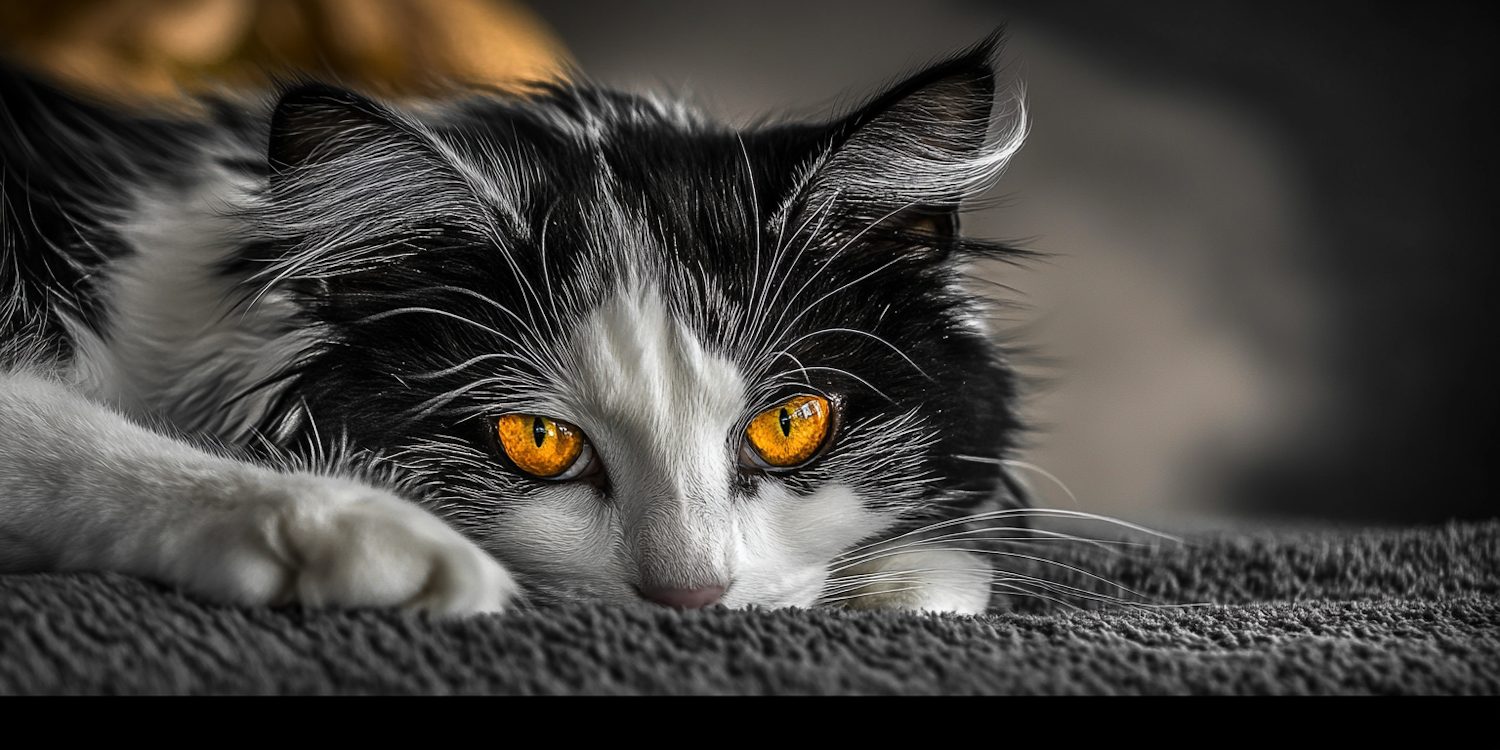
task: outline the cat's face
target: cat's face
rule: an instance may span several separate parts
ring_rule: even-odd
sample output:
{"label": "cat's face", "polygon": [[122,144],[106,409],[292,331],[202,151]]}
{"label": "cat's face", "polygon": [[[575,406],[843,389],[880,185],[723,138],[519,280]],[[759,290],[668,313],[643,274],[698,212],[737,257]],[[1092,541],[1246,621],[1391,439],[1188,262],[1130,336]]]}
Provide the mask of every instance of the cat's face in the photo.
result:
{"label": "cat's face", "polygon": [[683,592],[734,606],[816,604],[841,553],[923,523],[962,515],[997,497],[1001,459],[1014,443],[1014,378],[976,322],[977,304],[961,287],[960,263],[990,249],[956,238],[953,218],[959,199],[989,184],[1019,142],[1019,129],[997,138],[992,128],[992,51],[986,47],[924,72],[839,122],[737,131],[709,124],[672,105],[585,89],[551,91],[529,101],[471,100],[420,114],[398,113],[328,88],[302,88],[282,98],[272,128],[273,179],[262,214],[268,239],[245,257],[269,259],[260,277],[294,298],[324,342],[289,374],[282,400],[262,428],[287,447],[339,438],[389,458],[435,510],[508,565],[533,595],[682,603]]}

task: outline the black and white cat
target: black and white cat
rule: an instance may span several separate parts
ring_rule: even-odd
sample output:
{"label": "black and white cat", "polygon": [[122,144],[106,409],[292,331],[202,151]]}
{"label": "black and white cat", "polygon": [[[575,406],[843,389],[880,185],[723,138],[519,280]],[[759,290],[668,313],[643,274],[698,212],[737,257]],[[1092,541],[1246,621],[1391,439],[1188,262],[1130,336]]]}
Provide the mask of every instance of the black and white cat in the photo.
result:
{"label": "black and white cat", "polygon": [[585,598],[679,606],[849,606],[981,612],[991,597],[990,562],[945,533],[1023,504],[1003,465],[1017,443],[1016,378],[981,323],[981,301],[964,288],[966,263],[1010,251],[957,235],[958,204],[992,185],[1025,136],[1019,103],[998,96],[993,39],[916,74],[834,121],[734,129],[707,121],[683,104],[577,85],[397,106],[321,84],[296,85],[269,102],[207,101],[200,119],[122,112],[79,101],[14,70],[0,73],[3,226],[0,230],[0,570],[109,570],[141,575],[230,603],[414,607],[448,614],[503,610],[522,600]]}

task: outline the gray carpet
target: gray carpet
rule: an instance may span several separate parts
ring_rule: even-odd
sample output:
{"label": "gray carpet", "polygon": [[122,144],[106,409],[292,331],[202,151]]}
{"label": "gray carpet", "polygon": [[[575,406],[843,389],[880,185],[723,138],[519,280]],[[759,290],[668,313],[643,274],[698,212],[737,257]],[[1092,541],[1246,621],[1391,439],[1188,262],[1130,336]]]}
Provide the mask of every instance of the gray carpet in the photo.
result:
{"label": "gray carpet", "polygon": [[[0,693],[823,693],[898,694],[967,693],[1492,694],[1500,692],[1500,521],[1433,528],[1366,530],[1256,527],[1252,532],[1191,534],[1187,542],[1117,552],[1079,545],[1057,545],[1047,556],[1129,587],[1144,601],[1200,605],[1175,607],[1119,606],[1071,596],[1073,607],[1038,599],[1016,599],[1009,611],[979,617],[925,616],[813,610],[680,612],[581,604],[450,622],[387,611],[328,612],[236,608],[204,604],[159,586],[116,575],[0,575]],[[1094,579],[1076,576],[1059,582],[1087,587]]]}

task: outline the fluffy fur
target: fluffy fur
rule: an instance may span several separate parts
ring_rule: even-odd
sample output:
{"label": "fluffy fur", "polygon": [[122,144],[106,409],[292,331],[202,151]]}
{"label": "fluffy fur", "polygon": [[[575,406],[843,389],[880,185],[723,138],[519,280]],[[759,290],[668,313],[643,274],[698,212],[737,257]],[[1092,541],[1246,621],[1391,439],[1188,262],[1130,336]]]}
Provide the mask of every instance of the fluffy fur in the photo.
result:
{"label": "fluffy fur", "polygon": [[[210,101],[200,120],[116,112],[78,101],[12,70],[0,74],[3,218],[0,331],[7,343],[0,389],[0,569],[112,569],[159,579],[217,599],[249,603],[409,606],[451,613],[502,610],[524,597],[780,606],[842,605],[977,612],[991,599],[990,566],[970,526],[992,527],[1022,502],[1004,468],[1017,436],[1015,376],[978,325],[982,303],[964,289],[964,264],[1008,251],[957,235],[958,203],[992,185],[1024,138],[1024,114],[996,100],[995,40],[919,72],[833,122],[773,124],[738,131],[706,120],[683,104],[576,85],[541,88],[524,97],[475,96],[397,107],[322,84],[295,85],[267,102]],[[824,396],[835,408],[833,433],[814,459],[786,470],[746,462],[745,427],[757,414],[802,393]],[[538,479],[519,469],[495,441],[496,419],[517,412],[567,421],[586,433],[589,473],[563,481]]]}

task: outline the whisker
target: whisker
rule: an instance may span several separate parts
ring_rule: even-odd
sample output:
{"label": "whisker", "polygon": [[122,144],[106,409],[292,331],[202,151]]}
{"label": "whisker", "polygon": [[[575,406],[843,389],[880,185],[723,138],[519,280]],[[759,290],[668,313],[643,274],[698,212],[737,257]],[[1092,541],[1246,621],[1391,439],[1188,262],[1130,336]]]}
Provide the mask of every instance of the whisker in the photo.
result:
{"label": "whisker", "polygon": [[[874,228],[902,211],[909,209],[915,204],[909,204],[891,211],[879,219],[869,223],[828,256],[824,263],[817,268],[803,283],[793,295],[787,299],[787,307],[791,306],[823,272],[833,265],[832,261],[841,255]],[[804,307],[802,312],[789,323],[785,323],[785,311],[778,317],[777,326],[784,331],[791,328],[801,316],[831,295],[865,279],[897,261],[893,260],[875,271],[840,287],[837,291],[825,295],[812,305]],[[812,240],[810,236],[807,244]]]}
{"label": "whisker", "polygon": [[886,346],[908,363],[915,370],[925,378],[935,382],[933,378],[900,349],[882,337],[862,330],[846,328],[826,328],[803,335],[788,344],[781,350],[771,355],[769,361],[773,361],[778,356],[788,353],[790,349],[805,339],[820,335],[832,333],[846,333],[860,335],[870,338]]}
{"label": "whisker", "polygon": [[[1076,604],[1061,597],[1112,605],[1151,609],[1175,609],[1208,606],[1202,603],[1188,603],[1182,604],[1152,602],[1144,595],[1124,587],[1119,589],[1137,598],[1133,600],[1016,572],[1003,572],[994,576],[989,584],[991,591],[1008,591],[1044,599],[1071,608],[1078,608]],[[906,591],[920,591],[931,582],[915,576],[925,573],[965,573],[989,575],[997,572],[987,568],[956,569],[946,568],[914,568],[830,578],[819,597],[819,603],[886,595]],[[910,584],[902,589],[889,588],[893,584]],[[1042,594],[1038,590],[1048,592],[1057,596]],[[881,586],[872,590],[860,591],[876,586]]]}
{"label": "whisker", "polygon": [[1034,464],[1012,459],[998,459],[978,456],[955,454],[951,457],[961,460],[998,465],[1008,468],[1017,468],[1033,472],[1041,475],[1055,484],[1072,500],[1075,505],[1081,505],[1077,497],[1058,477]]}
{"label": "whisker", "polygon": [[944,520],[926,525],[895,536],[855,547],[845,551],[845,555],[888,544],[894,541],[940,529],[964,524],[1007,519],[1044,518],[1065,518],[1097,521],[1135,531],[1170,542],[1181,544],[1185,542],[1182,538],[1110,517],[1086,512],[1058,509],[1008,508]]}
{"label": "whisker", "polygon": [[1004,575],[992,582],[991,590],[1007,590],[1021,594],[1045,599],[1074,608],[1080,608],[1075,604],[1065,600],[1045,596],[1024,586],[1033,586],[1063,596],[1071,596],[1076,599],[1139,609],[1161,610],[1197,608],[1213,605],[1206,603],[1165,603],[1149,601],[1136,601],[1067,585],[1030,576],[1020,575]]}
{"label": "whisker", "polygon": [[895,400],[873,385],[864,379],[840,368],[828,366],[811,366],[801,365],[798,371],[804,373],[811,371],[827,371],[841,374],[854,380],[862,384],[881,397],[893,404],[897,403]]}
{"label": "whisker", "polygon": [[503,378],[492,377],[478,380],[464,385],[429,399],[408,411],[411,421],[420,420],[448,403],[470,391],[480,388],[506,382]]}
{"label": "whisker", "polygon": [[869,597],[887,595],[912,591],[919,591],[924,587],[918,582],[912,582],[913,585],[906,587],[876,591],[855,593],[851,594],[828,597],[819,597],[818,603],[823,604]]}
{"label": "whisker", "polygon": [[540,264],[543,275],[544,286],[553,315],[552,319],[557,322],[563,319],[558,310],[556,295],[553,290],[547,263],[547,235],[552,213],[556,208],[556,204],[549,206],[543,217],[539,241],[540,251]]}
{"label": "whisker", "polygon": [[985,535],[994,529],[975,529],[922,538],[893,547],[881,547],[854,557],[842,556],[836,560],[841,566],[837,570],[858,566],[870,561],[917,550],[924,550],[933,546],[957,542],[1021,544],[1043,543],[1047,544],[1080,543],[1115,554],[1119,553],[1118,547],[1149,547],[1147,543],[1121,540],[1095,539],[1076,536],[1060,532],[1019,528],[1025,534],[1014,536],[995,536]]}
{"label": "whisker", "polygon": [[[1203,605],[1178,605],[1136,601],[1059,586],[1042,580],[1028,577],[1010,577],[993,581],[990,585],[991,593],[1001,592],[1037,598],[1071,609],[1083,609],[1075,602],[1079,600],[1115,606],[1150,609],[1179,608]],[[897,579],[864,582],[854,586],[833,590],[819,596],[817,603],[822,605],[924,590],[928,582],[917,579]]]}
{"label": "whisker", "polygon": [[514,354],[502,353],[492,353],[477,356],[458,364],[439,370],[423,373],[418,373],[406,376],[414,380],[430,380],[455,374],[481,362],[498,359],[509,359],[524,362],[529,361]]}
{"label": "whisker", "polygon": [[735,133],[742,153],[746,170],[746,177],[750,187],[750,202],[754,212],[754,229],[755,239],[754,266],[752,270],[752,279],[760,279],[761,247],[761,235],[763,231],[760,216],[758,196],[752,162],[742,135]]}
{"label": "whisker", "polygon": [[927,550],[926,551],[960,552],[975,554],[985,554],[1002,557],[1024,560],[1060,569],[1083,576],[1119,590],[1141,598],[1146,598],[1144,595],[1118,583],[1073,565],[1038,556],[999,550],[994,550],[955,548]]}
{"label": "whisker", "polygon": [[[774,307],[773,303],[780,299],[788,280],[792,275],[789,271],[797,266],[815,238],[820,234],[825,221],[832,213],[832,208],[841,191],[837,189],[820,208],[806,219],[800,227],[792,235],[794,241],[815,215],[818,223],[805,237],[798,250],[785,271],[778,272],[779,260],[785,256],[786,245],[779,249],[766,275],[767,280],[779,277],[776,291],[768,298],[763,298],[759,308],[761,313],[755,322],[751,336],[751,340],[759,338],[769,320]],[[787,301],[788,306],[800,294],[800,290]]]}
{"label": "whisker", "polygon": [[[1083,608],[1076,604],[1059,597],[1036,592],[1004,581],[996,581],[992,586],[992,592],[997,591],[1016,594],[1042,600],[1061,607],[1074,610],[1082,610]],[[1130,602],[1118,602],[1123,605],[1130,606]]]}

